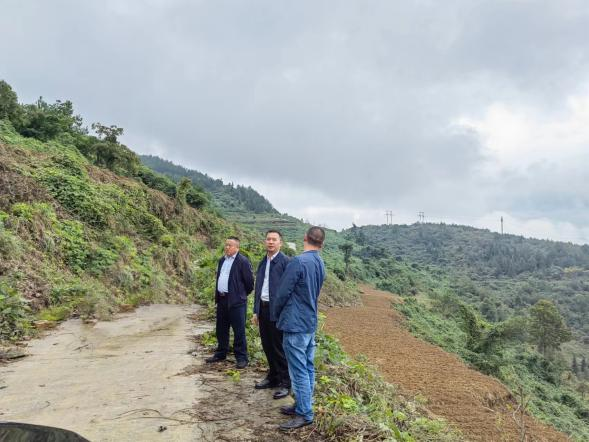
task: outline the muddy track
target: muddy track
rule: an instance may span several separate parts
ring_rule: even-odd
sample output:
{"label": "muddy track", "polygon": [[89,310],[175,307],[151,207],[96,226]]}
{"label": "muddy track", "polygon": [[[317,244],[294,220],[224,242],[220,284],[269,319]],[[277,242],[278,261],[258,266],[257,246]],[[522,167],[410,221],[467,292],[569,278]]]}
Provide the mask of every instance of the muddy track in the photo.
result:
{"label": "muddy track", "polygon": [[[427,407],[436,416],[444,418],[460,429],[468,440],[479,441],[520,441],[520,430],[512,415],[516,402],[504,385],[492,378],[469,368],[455,356],[447,353],[441,349],[414,337],[404,326],[402,316],[390,307],[394,297],[388,293],[375,290],[369,287],[363,287],[363,305],[355,307],[335,308],[327,310],[326,330],[338,338],[346,351],[351,354],[364,354],[379,370],[388,381],[397,385],[408,394],[420,394],[428,398]],[[569,441],[566,436],[528,416],[524,421],[529,441]]]}
{"label": "muddy track", "polygon": [[151,305],[119,316],[115,321],[85,324],[78,320],[67,321],[41,339],[31,341],[25,351],[29,356],[0,367],[0,421],[23,422],[69,429],[93,441],[133,442],[166,441],[289,441],[300,435],[285,435],[278,433],[277,426],[287,418],[279,413],[279,406],[290,403],[291,399],[273,400],[269,390],[254,390],[254,381],[264,376],[251,366],[239,373],[239,379],[232,377],[234,363],[208,365],[203,362],[207,354],[195,338],[213,326],[208,321],[198,320],[197,306]]}

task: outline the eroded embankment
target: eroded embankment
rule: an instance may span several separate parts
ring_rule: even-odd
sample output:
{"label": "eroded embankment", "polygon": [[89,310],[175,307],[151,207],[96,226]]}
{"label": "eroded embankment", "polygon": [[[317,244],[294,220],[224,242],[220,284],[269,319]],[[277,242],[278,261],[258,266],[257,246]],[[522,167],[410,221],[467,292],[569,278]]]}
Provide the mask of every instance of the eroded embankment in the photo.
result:
{"label": "eroded embankment", "polygon": [[[469,440],[484,441],[519,441],[520,431],[512,413],[516,404],[509,392],[500,382],[469,368],[455,356],[447,353],[441,349],[412,336],[402,324],[402,317],[391,308],[392,294],[364,287],[363,306],[328,309],[326,325],[328,331],[339,339],[344,349],[351,354],[364,354],[376,365],[387,381],[395,384],[411,394],[421,394],[428,399],[427,407],[435,415],[446,419],[457,426]],[[529,440],[537,441],[567,441],[566,436],[528,416],[525,422]]]}

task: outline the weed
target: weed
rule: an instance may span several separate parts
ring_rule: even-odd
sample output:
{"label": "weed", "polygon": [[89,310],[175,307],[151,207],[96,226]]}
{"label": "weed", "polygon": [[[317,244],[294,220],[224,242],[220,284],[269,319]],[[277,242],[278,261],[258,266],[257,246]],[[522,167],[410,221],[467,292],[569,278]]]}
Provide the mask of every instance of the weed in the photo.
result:
{"label": "weed", "polygon": [[30,319],[29,314],[30,310],[25,300],[12,288],[2,281],[0,281],[0,339],[17,340],[25,335],[30,326]]}

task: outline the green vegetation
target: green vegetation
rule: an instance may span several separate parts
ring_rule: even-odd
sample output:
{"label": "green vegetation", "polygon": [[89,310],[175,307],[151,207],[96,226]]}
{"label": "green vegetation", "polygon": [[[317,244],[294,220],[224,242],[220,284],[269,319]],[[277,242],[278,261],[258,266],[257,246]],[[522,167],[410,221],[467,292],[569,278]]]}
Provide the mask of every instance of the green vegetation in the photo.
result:
{"label": "green vegetation", "polygon": [[356,242],[358,248],[353,255],[364,261],[379,255],[386,255],[410,265],[412,269],[430,275],[434,283],[426,283],[429,288],[447,288],[468,303],[476,307],[490,322],[500,321],[535,304],[540,299],[552,300],[564,316],[567,324],[580,336],[589,335],[589,246],[535,239],[526,239],[520,236],[504,235],[470,227],[440,224],[416,224],[408,225],[374,226],[356,227],[342,232]]}
{"label": "green vegetation", "polygon": [[[40,99],[32,105],[20,105],[10,86],[0,80],[0,268],[0,340],[16,340],[35,333],[36,321],[59,321],[72,317],[108,319],[117,310],[154,302],[201,302],[213,314],[214,275],[225,237],[236,233],[242,240],[242,250],[255,264],[263,254],[261,231],[284,222],[288,238],[300,251],[306,224],[294,218],[277,214],[272,207],[249,202],[254,191],[238,187],[230,196],[242,202],[242,218],[257,210],[261,211],[255,223],[238,224],[236,212],[229,221],[218,214],[218,208],[226,204],[206,192],[185,177],[170,178],[159,174],[140,163],[136,155],[118,141],[122,128],[95,123],[91,126],[97,135],[90,135],[70,102],[49,104]],[[458,440],[445,423],[423,417],[428,414],[418,402],[405,400],[363,363],[349,359],[331,338],[320,332],[318,358],[318,420],[320,433],[330,439],[360,439],[368,435],[406,440]],[[328,267],[328,276],[321,300],[328,305],[350,304],[358,299],[358,291],[351,276],[353,264],[345,238],[330,229],[324,254]],[[256,329],[248,326],[248,337],[253,363],[265,363]],[[239,374],[228,372],[232,380],[239,382]],[[215,338],[205,335],[204,342],[213,343]]]}
{"label": "green vegetation", "polygon": [[94,124],[97,136],[88,135],[70,102],[47,104],[41,99],[32,105],[20,105],[6,83],[0,81],[0,158],[0,328],[0,339],[18,339],[35,331],[33,324],[38,319],[58,321],[71,316],[107,318],[121,306],[161,301],[184,302],[198,296],[200,288],[196,282],[200,267],[198,258],[221,246],[225,234],[236,233],[253,240],[256,234],[244,232],[209,210],[209,196],[186,180],[176,184],[141,165],[136,155],[117,141],[123,129]]}
{"label": "green vegetation", "polygon": [[[521,388],[529,402],[528,409],[535,416],[554,425],[558,429],[572,435],[577,440],[586,440],[589,436],[589,406],[578,390],[580,384],[569,372],[561,359],[556,358],[550,359],[535,351],[535,345],[528,338],[525,332],[529,328],[525,321],[533,321],[533,313],[529,317],[519,317],[497,324],[491,324],[482,319],[476,311],[455,298],[445,297],[433,300],[430,308],[419,302],[413,297],[405,297],[403,303],[394,306],[408,318],[409,329],[418,336],[449,351],[457,354],[466,361],[483,371],[494,375],[515,392]],[[466,309],[470,314],[463,314]]]}
{"label": "green vegetation", "polygon": [[175,182],[179,182],[182,178],[187,178],[204,189],[212,195],[214,203],[225,215],[230,215],[234,213],[249,214],[278,214],[271,204],[266,198],[250,187],[232,184],[234,183],[225,184],[222,180],[212,178],[207,175],[194,170],[190,170],[158,157],[149,155],[142,155],[140,158],[143,164],[153,170],[170,178]]}
{"label": "green vegetation", "polygon": [[[199,301],[214,315],[214,273],[224,237],[235,233],[242,238],[242,251],[255,264],[263,254],[262,235],[268,228],[280,228],[289,244],[284,251],[291,255],[302,249],[302,237],[309,225],[303,221],[277,212],[265,198],[250,188],[228,184],[151,156],[140,158],[118,140],[124,129],[95,122],[91,136],[70,102],[20,104],[10,86],[0,80],[0,322],[0,339],[17,340],[34,332],[36,320],[59,321],[70,317],[107,318],[118,310],[145,303]],[[357,281],[364,281],[406,297],[398,308],[407,316],[412,332],[460,356],[471,365],[502,380],[514,391],[524,391],[532,413],[581,441],[589,438],[588,379],[589,247],[503,235],[460,226],[421,224],[412,226],[368,226],[339,233],[329,229],[323,254],[329,272],[320,301],[325,305],[347,305],[358,301]],[[362,360],[349,359],[329,336],[318,333],[317,388],[318,429],[329,439],[458,440],[443,422],[429,420],[420,402],[404,400]],[[256,328],[247,327],[253,364],[265,363]],[[205,335],[204,342],[213,343],[215,339]],[[239,375],[227,373],[238,383]]]}

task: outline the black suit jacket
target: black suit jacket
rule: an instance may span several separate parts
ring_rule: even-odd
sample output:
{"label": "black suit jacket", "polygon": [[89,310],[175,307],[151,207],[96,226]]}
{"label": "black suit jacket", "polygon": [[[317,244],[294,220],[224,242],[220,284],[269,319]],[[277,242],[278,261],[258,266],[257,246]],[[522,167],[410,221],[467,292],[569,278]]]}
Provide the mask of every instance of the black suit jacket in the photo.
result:
{"label": "black suit jacket", "polygon": [[[272,314],[273,297],[278,287],[282,275],[290,259],[283,253],[279,252],[274,259],[270,262],[269,279],[269,284],[270,320],[274,321],[278,320]],[[254,313],[259,314],[260,308],[261,294],[267,263],[267,255],[260,262],[257,271],[255,285]]]}
{"label": "black suit jacket", "polygon": [[[253,271],[250,261],[244,255],[237,253],[229,274],[228,285],[228,302],[230,306],[246,303],[248,294],[251,293],[254,287]],[[215,294],[215,302],[219,302],[218,282],[220,273],[225,257],[224,255],[219,261],[216,275]]]}

